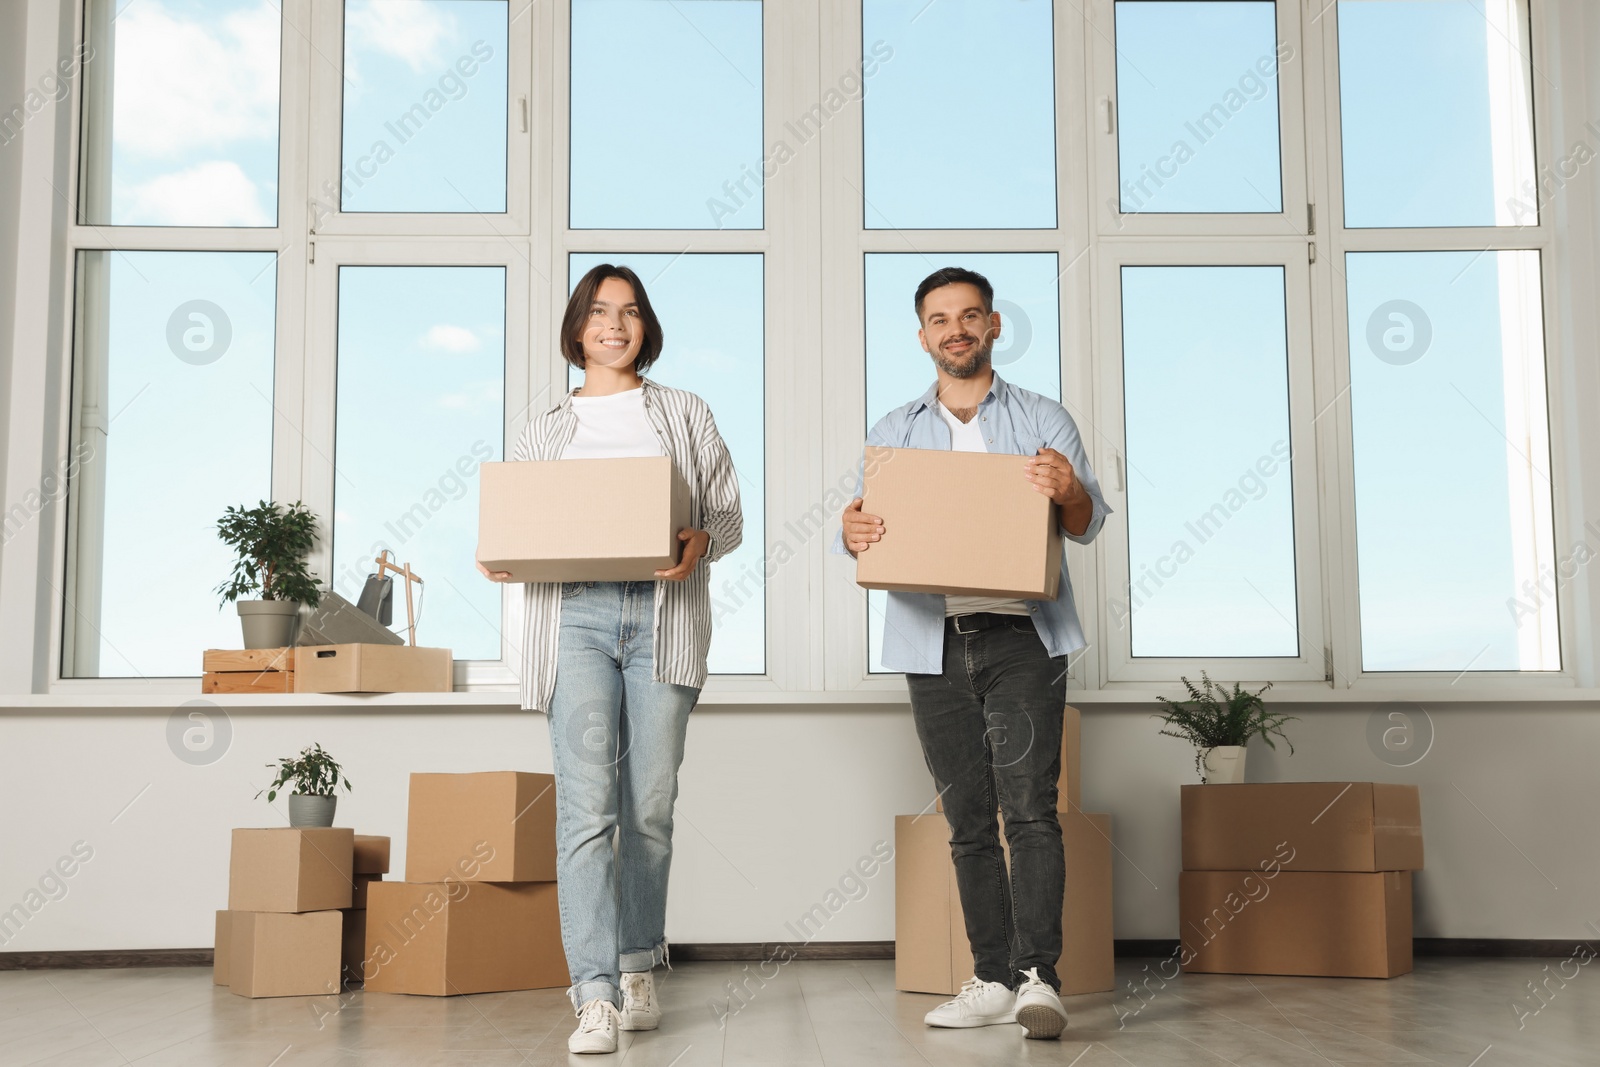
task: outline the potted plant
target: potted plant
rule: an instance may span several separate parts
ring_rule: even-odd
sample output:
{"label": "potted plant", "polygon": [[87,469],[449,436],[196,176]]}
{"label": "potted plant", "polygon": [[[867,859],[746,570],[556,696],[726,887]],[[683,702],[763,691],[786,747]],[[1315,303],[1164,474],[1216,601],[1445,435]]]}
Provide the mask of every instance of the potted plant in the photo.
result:
{"label": "potted plant", "polygon": [[337,801],[335,791],[341,784],[347,793],[354,789],[340,766],[320,745],[316,743],[301,750],[298,756],[280,758],[277,765],[277,776],[271,786],[257,793],[265,792],[270,803],[274,801],[280,788],[292,782],[294,790],[289,797],[290,827],[326,827],[332,825]]}
{"label": "potted plant", "polygon": [[1245,748],[1251,738],[1258,735],[1274,749],[1273,734],[1284,739],[1292,755],[1294,750],[1281,727],[1294,718],[1267,711],[1261,695],[1273,686],[1270,682],[1255,692],[1244,690],[1236,681],[1231,690],[1213,681],[1202,671],[1203,686],[1197,688],[1185,677],[1181,679],[1189,694],[1189,700],[1177,701],[1157,697],[1171,709],[1160,715],[1167,728],[1160,733],[1190,741],[1196,748],[1196,768],[1203,784],[1237,783],[1244,780]]}
{"label": "potted plant", "polygon": [[[316,542],[316,516],[300,502],[288,506],[262,501],[257,508],[228,507],[217,525],[222,540],[237,551],[231,579],[216,587],[225,602],[235,601],[242,625],[246,649],[286,647],[292,643],[300,604],[316,607],[321,593],[305,562]],[[258,592],[260,599],[239,599]]]}

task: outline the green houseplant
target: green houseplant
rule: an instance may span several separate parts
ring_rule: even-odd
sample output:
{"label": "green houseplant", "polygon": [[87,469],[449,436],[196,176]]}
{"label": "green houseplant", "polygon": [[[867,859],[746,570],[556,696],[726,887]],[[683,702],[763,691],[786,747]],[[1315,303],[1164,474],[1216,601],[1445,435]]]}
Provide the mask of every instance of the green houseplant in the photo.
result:
{"label": "green houseplant", "polygon": [[[257,508],[228,507],[216,525],[222,541],[237,551],[231,577],[216,588],[224,603],[235,602],[241,620],[246,648],[276,648],[291,645],[300,604],[316,607],[321,595],[314,576],[308,571],[307,558],[316,544],[316,516],[300,502],[288,506],[262,500]],[[259,599],[244,599],[252,594],[259,594]]]}
{"label": "green houseplant", "polygon": [[347,793],[354,789],[341,767],[317,742],[301,750],[297,756],[280,758],[276,765],[277,776],[271,785],[256,794],[266,793],[269,802],[274,801],[280,789],[293,782],[293,790],[289,798],[290,827],[324,827],[332,825],[337,799],[335,792],[341,785]]}
{"label": "green houseplant", "polygon": [[1157,697],[1170,709],[1159,715],[1166,727],[1159,733],[1189,741],[1196,748],[1196,767],[1203,784],[1213,781],[1220,783],[1242,782],[1244,778],[1245,748],[1252,737],[1259,736],[1274,750],[1273,734],[1285,740],[1291,754],[1295,751],[1281,727],[1292,718],[1269,711],[1261,697],[1272,685],[1271,681],[1255,692],[1244,690],[1237,681],[1231,689],[1213,681],[1202,670],[1202,685],[1198,688],[1185,677],[1180,678],[1189,694],[1188,700],[1178,701]]}

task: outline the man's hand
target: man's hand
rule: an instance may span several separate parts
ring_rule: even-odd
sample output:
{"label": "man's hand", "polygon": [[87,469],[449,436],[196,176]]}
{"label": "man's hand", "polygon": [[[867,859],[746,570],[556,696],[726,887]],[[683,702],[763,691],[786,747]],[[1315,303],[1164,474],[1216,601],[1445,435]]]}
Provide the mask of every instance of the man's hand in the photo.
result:
{"label": "man's hand", "polygon": [[1050,448],[1041,447],[1036,456],[1027,458],[1024,466],[1025,474],[1037,490],[1049,496],[1062,509],[1061,524],[1065,530],[1074,535],[1082,534],[1087,528],[1093,513],[1093,502],[1077,477],[1071,463],[1064,455]]}
{"label": "man's hand", "polygon": [[853,557],[868,548],[870,544],[881,539],[883,528],[883,520],[878,516],[863,514],[861,510],[863,498],[854,498],[841,515],[844,542],[847,549]]}
{"label": "man's hand", "polygon": [[495,582],[505,582],[510,580],[512,576],[509,571],[491,571],[481,562],[476,562],[477,570],[486,577]]}
{"label": "man's hand", "polygon": [[658,579],[673,581],[684,581],[692,574],[700,558],[704,556],[709,546],[710,536],[707,531],[690,528],[686,528],[678,532],[678,540],[685,542],[680,563],[671,569],[654,571]]}

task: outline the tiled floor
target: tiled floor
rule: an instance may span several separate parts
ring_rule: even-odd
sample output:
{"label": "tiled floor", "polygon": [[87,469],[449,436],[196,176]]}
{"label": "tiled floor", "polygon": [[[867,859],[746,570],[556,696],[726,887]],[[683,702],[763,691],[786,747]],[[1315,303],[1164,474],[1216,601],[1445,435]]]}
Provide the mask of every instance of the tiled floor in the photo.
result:
{"label": "tiled floor", "polygon": [[[1205,1065],[1443,1064],[1464,1067],[1600,1064],[1600,975],[1571,963],[1565,984],[1555,977],[1558,960],[1423,960],[1414,973],[1391,981],[1185,976],[1136,997],[1125,984],[1154,974],[1154,961],[1119,960],[1121,991],[1069,999],[1070,1027],[1060,1042],[1025,1041],[1017,1026],[934,1032],[920,1018],[939,998],[894,992],[892,963],[791,962],[763,984],[754,966],[691,962],[657,974],[666,1020],[657,1032],[627,1035],[617,1057],[572,1057],[592,1067],[619,1062],[635,1067],[694,1067],[708,1063],[760,1067],[936,1067],[1059,1064],[1079,1067]],[[549,1064],[569,1062],[564,1041],[574,1022],[562,990],[437,998],[355,993],[338,997],[249,1000],[212,985],[209,968],[0,972],[0,1064],[96,1065],[125,1063],[257,1067],[297,1064]],[[1542,1010],[1525,983],[1546,980]],[[728,983],[735,980],[749,992],[730,1003]]]}

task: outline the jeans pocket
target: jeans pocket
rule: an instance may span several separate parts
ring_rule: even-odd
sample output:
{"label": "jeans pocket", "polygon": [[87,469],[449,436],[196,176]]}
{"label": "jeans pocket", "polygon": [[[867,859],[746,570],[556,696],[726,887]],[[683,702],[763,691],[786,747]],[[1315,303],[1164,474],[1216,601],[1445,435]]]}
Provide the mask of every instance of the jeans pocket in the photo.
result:
{"label": "jeans pocket", "polygon": [[576,596],[583,592],[592,583],[586,582],[565,582],[561,584],[561,599],[565,600]]}

